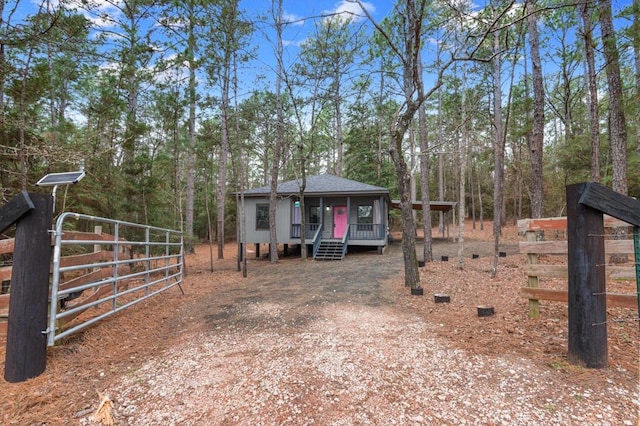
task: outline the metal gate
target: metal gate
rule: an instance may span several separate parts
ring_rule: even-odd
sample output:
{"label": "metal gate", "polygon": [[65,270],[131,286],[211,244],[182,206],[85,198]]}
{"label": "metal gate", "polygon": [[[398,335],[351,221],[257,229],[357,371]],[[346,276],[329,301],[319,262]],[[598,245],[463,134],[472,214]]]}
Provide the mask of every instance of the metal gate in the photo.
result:
{"label": "metal gate", "polygon": [[65,212],[58,217],[54,231],[55,241],[54,246],[49,321],[47,331],[47,345],[52,346],[57,341],[150,297],[176,286],[182,291],[183,271],[183,235],[179,231],[75,213]]}

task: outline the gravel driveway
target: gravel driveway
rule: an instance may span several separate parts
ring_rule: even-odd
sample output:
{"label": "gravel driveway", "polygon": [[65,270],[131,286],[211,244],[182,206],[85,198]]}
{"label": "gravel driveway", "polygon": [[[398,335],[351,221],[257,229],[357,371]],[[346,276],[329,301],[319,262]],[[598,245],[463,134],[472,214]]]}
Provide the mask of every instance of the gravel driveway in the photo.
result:
{"label": "gravel driveway", "polygon": [[[184,327],[160,354],[152,354],[137,368],[125,375],[108,390],[114,401],[118,425],[398,425],[440,424],[463,425],[584,425],[638,425],[638,389],[605,378],[598,381],[567,380],[567,375],[516,354],[490,355],[468,351],[436,336],[447,325],[430,317],[427,310],[414,308],[416,297],[409,296],[401,284],[401,247],[396,243],[382,256],[372,253],[351,253],[343,262],[301,262],[292,258],[273,265],[265,261],[250,261],[249,278],[230,283],[201,271],[205,266],[193,268],[185,291],[202,293],[191,303],[176,309],[176,315],[185,317]],[[91,423],[87,416],[80,423]]]}

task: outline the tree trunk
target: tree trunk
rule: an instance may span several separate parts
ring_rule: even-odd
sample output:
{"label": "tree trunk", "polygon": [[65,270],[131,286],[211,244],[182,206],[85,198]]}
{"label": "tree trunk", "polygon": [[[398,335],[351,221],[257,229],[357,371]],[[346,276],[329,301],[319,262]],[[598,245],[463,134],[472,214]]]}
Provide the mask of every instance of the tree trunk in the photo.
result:
{"label": "tree trunk", "polygon": [[465,210],[466,192],[466,179],[467,145],[468,136],[467,123],[466,78],[466,68],[463,64],[462,68],[461,87],[462,85],[461,103],[461,108],[462,112],[461,117],[461,134],[458,140],[459,146],[458,145],[459,179],[459,196],[458,200],[459,206],[459,228],[458,251],[458,269],[463,270],[465,265],[464,248],[464,240],[465,222],[466,214]]}
{"label": "tree trunk", "polygon": [[306,234],[306,226],[307,222],[306,211],[305,195],[306,181],[306,172],[303,167],[302,172],[302,184],[300,188],[300,210],[301,214],[300,233],[300,243],[301,259],[306,262],[308,255],[307,249]]}
{"label": "tree trunk", "polygon": [[588,89],[588,93],[587,100],[589,115],[590,143],[591,147],[591,180],[595,182],[600,182],[600,130],[598,112],[598,92],[595,63],[595,53],[593,37],[593,30],[591,20],[593,6],[590,0],[583,0],[580,6],[581,15],[582,17],[583,41],[585,52],[586,81]]}
{"label": "tree trunk", "polygon": [[[443,125],[442,120],[442,88],[438,88],[437,113],[437,125],[438,131],[437,135],[438,157],[438,191],[439,201],[444,201],[444,156],[443,152],[444,148]],[[441,237],[444,237],[444,231],[445,227],[444,218],[444,212],[440,211],[438,217],[439,219],[438,224],[438,228],[441,234]],[[437,53],[437,65],[440,70],[441,65],[440,58],[441,48],[441,44],[438,44]]]}
{"label": "tree trunk", "polygon": [[[499,253],[499,246],[503,208],[504,195],[503,191],[504,171],[504,151],[505,147],[503,133],[502,102],[501,74],[502,60],[500,38],[500,31],[495,31],[493,39],[493,50],[494,56],[492,60],[494,85],[494,116],[493,118],[495,129],[493,148],[494,154],[494,190],[493,198],[494,202],[493,223],[494,247],[494,259],[492,276],[497,275],[497,265]],[[494,18],[498,12],[494,7]]]}
{"label": "tree trunk", "polygon": [[226,200],[227,172],[229,145],[229,124],[228,120],[229,100],[229,71],[227,65],[223,71],[221,117],[221,144],[220,153],[218,161],[218,178],[216,192],[217,222],[217,231],[218,259],[224,259],[225,229],[225,208]]}
{"label": "tree trunk", "polygon": [[[633,32],[632,30],[633,38],[635,71],[636,96],[636,104],[640,106],[640,0],[633,0]],[[637,172],[640,176],[640,108],[637,107],[636,114],[637,159]]]}
{"label": "tree trunk", "polygon": [[[620,72],[619,55],[612,20],[612,13],[611,0],[599,0],[598,5],[604,55],[609,97],[610,124],[609,133],[612,152],[613,190],[627,196],[628,189],[627,174],[627,142],[626,121],[624,113],[622,84]],[[627,256],[614,254],[610,256],[610,263],[622,263],[627,261]],[[625,235],[625,228],[616,228],[612,231],[614,239],[623,239]]]}
{"label": "tree trunk", "polygon": [[336,176],[342,176],[343,172],[344,137],[343,134],[341,110],[340,87],[340,76],[335,74],[334,79],[334,83],[336,87],[334,94],[334,105],[336,116],[336,133],[337,153]]}
{"label": "tree trunk", "polygon": [[[26,129],[26,105],[28,73],[29,73],[31,60],[33,56],[33,48],[30,48],[22,72],[21,92],[19,98],[19,139],[18,160],[20,171],[20,184],[21,190],[26,191],[27,189],[28,177],[27,162],[27,151],[25,131]],[[55,212],[55,206],[53,206],[54,210]]]}
{"label": "tree trunk", "polygon": [[213,246],[213,229],[211,217],[211,213],[209,197],[209,180],[208,176],[205,176],[205,189],[204,194],[205,200],[205,210],[207,217],[207,233],[209,249],[210,273],[214,271]]}
{"label": "tree trunk", "polygon": [[531,183],[531,200],[532,218],[539,218],[543,217],[543,184],[544,180],[543,171],[544,129],[545,120],[544,113],[544,87],[538,37],[537,20],[535,12],[536,0],[529,0],[527,9],[530,8],[528,18],[529,40],[531,56],[533,83],[534,104],[533,111],[533,127],[532,136],[530,139],[531,167],[532,172]]}
{"label": "tree trunk", "polygon": [[[240,216],[236,218],[236,222],[239,226],[240,258],[242,274],[245,279],[248,275],[247,263],[246,220],[245,192],[246,184],[246,172],[247,162],[245,162],[243,145],[240,139],[241,132],[240,129],[240,121],[237,113],[234,117],[236,143],[238,155],[237,179],[239,183],[238,188],[240,192]],[[234,102],[234,111],[239,112],[238,101],[238,75],[237,52],[234,52],[233,59],[233,80]]]}
{"label": "tree trunk", "polygon": [[383,114],[384,96],[384,62],[381,63],[380,78],[379,95],[377,115],[376,125],[377,127],[377,139],[376,162],[376,175],[379,181],[382,175],[383,149],[383,136],[384,130],[383,126],[384,118]]}
{"label": "tree trunk", "polygon": [[480,230],[484,230],[483,204],[482,197],[481,179],[480,174],[478,170],[480,166],[476,166],[477,183],[478,199]]}
{"label": "tree trunk", "polygon": [[[415,114],[425,99],[421,73],[418,73],[420,57],[420,38],[422,21],[424,14],[424,3],[422,3],[422,10],[418,10],[415,3],[408,1],[404,3],[406,37],[404,41],[403,76],[403,85],[405,93],[405,103],[393,126],[390,152],[396,171],[403,223],[403,237],[402,241],[405,275],[405,286],[412,288],[419,288],[421,284],[415,248],[415,240],[416,232],[412,199],[411,176],[412,172],[408,167],[404,156],[403,145],[404,138],[411,125]],[[414,99],[414,92],[418,94]]]}
{"label": "tree trunk", "polygon": [[[476,214],[475,193],[473,177],[473,164],[472,160],[468,160],[468,183],[470,191],[471,210],[472,220],[472,229],[476,230]],[[469,151],[473,152],[472,149]]]}
{"label": "tree trunk", "polygon": [[[407,172],[409,176],[409,190],[411,203],[416,200],[417,190],[416,181],[414,172],[415,168],[415,134],[413,124],[413,117],[411,117],[406,130],[409,147],[409,161]],[[413,67],[405,66],[403,69],[403,87],[405,99],[410,100],[412,97],[415,83],[412,78],[414,71]],[[412,209],[412,214],[414,225],[417,218],[416,212]],[[411,44],[406,44],[409,49]],[[404,154],[401,154],[403,158],[404,162]],[[407,55],[411,54],[408,50]],[[401,153],[405,151],[400,150]]]}
{"label": "tree trunk", "polygon": [[[5,135],[3,134],[6,130],[5,125],[5,89],[6,77],[5,72],[0,72],[0,138],[5,139]],[[6,63],[6,56],[5,52],[6,46],[3,41],[0,45],[0,70],[5,70],[8,66]],[[4,20],[5,1],[0,1],[0,31],[5,32],[5,27],[10,24]]]}
{"label": "tree trunk", "polygon": [[622,194],[627,195],[627,141],[626,122],[623,105],[623,95],[618,52],[612,20],[612,13],[611,0],[598,0],[600,15],[600,20],[608,85],[610,108],[610,135],[613,157],[613,190]]}
{"label": "tree trunk", "polygon": [[420,279],[416,254],[415,249],[415,223],[413,217],[413,208],[411,196],[411,180],[409,171],[406,162],[402,153],[402,142],[404,138],[405,132],[411,120],[405,117],[408,114],[403,114],[400,120],[404,121],[405,125],[399,125],[394,129],[392,145],[390,152],[396,171],[398,185],[398,189],[400,196],[400,205],[403,222],[402,244],[405,275],[405,286],[412,288],[420,288]]}
{"label": "tree trunk", "polygon": [[189,2],[189,26],[187,59],[189,66],[188,100],[189,104],[188,139],[187,154],[187,173],[186,194],[185,217],[185,226],[184,233],[186,234],[185,243],[185,253],[194,253],[194,221],[195,175],[195,137],[196,87],[197,83],[196,78],[196,70],[195,49],[196,45],[195,34],[195,14],[193,2]]}
{"label": "tree trunk", "polygon": [[282,99],[282,74],[284,70],[283,63],[283,50],[282,31],[283,9],[282,0],[277,0],[277,11],[275,17],[275,23],[277,36],[276,67],[276,80],[275,84],[276,96],[276,143],[274,149],[274,156],[271,169],[270,182],[269,224],[270,236],[270,241],[269,254],[271,262],[278,262],[276,222],[277,200],[278,170],[279,172],[281,150],[284,143],[284,121]]}
{"label": "tree trunk", "polygon": [[[137,183],[138,173],[136,162],[136,153],[138,146],[139,132],[138,127],[138,106],[140,87],[140,82],[137,75],[138,69],[137,52],[140,48],[137,30],[139,30],[137,5],[134,1],[131,5],[125,5],[125,14],[129,24],[127,31],[128,45],[123,53],[124,57],[122,81],[124,82],[127,101],[124,136],[122,143],[123,168],[126,181],[126,189],[128,198],[136,198],[142,194]],[[124,207],[130,221],[137,222],[141,219],[134,204],[126,202]]]}
{"label": "tree trunk", "polygon": [[[427,135],[426,108],[423,102],[418,111],[418,115],[419,133],[418,133],[420,148],[420,168],[421,188],[422,210],[423,232],[424,237],[423,246],[423,261],[428,262],[433,261],[433,252],[432,248],[433,244],[431,213],[430,207],[429,174],[429,147]],[[420,63],[420,73],[422,70],[422,63]]]}
{"label": "tree trunk", "polygon": [[239,19],[238,0],[229,0],[219,3],[220,13],[212,18],[219,29],[215,37],[221,40],[214,48],[220,51],[220,56],[215,55],[217,60],[212,66],[220,74],[214,78],[220,83],[220,108],[221,116],[220,155],[218,161],[218,177],[216,197],[217,217],[217,227],[218,259],[224,259],[224,247],[226,240],[226,199],[227,195],[229,158],[231,154],[231,134],[232,126],[230,121],[232,114],[231,100],[232,78],[235,65],[235,54],[244,47],[242,42],[243,34],[241,19]]}
{"label": "tree trunk", "polygon": [[[55,95],[53,75],[54,75],[53,58],[51,43],[50,39],[46,39],[47,63],[49,75],[49,119],[52,130],[57,126],[57,118],[55,104]],[[52,13],[50,0],[46,0],[46,13],[50,14]]]}
{"label": "tree trunk", "polygon": [[[561,66],[562,66],[563,92],[563,112],[562,110],[563,118],[562,118],[564,125],[565,141],[572,144],[574,136],[573,110],[571,101],[573,96],[572,91],[572,83],[573,77],[572,73],[569,69],[568,61],[563,59]],[[568,54],[566,47],[563,52],[563,56]]]}

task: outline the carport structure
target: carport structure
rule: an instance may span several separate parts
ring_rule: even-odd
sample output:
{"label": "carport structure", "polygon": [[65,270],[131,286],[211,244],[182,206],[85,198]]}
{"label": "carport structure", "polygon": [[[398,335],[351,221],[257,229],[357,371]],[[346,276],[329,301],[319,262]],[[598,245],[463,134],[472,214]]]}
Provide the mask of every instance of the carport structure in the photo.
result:
{"label": "carport structure", "polygon": [[[443,212],[443,214],[450,212],[452,213],[452,218],[451,222],[453,225],[453,238],[455,241],[456,229],[456,221],[455,208],[458,204],[456,202],[438,201],[432,201],[429,203],[430,207],[430,211],[434,211]],[[422,201],[413,201],[412,204],[412,209],[422,211],[423,208]],[[445,220],[445,226],[441,229],[442,234],[442,238],[445,238],[445,227],[447,232],[446,238],[450,237],[448,224]],[[390,206],[393,209],[400,209],[400,200],[392,200]]]}

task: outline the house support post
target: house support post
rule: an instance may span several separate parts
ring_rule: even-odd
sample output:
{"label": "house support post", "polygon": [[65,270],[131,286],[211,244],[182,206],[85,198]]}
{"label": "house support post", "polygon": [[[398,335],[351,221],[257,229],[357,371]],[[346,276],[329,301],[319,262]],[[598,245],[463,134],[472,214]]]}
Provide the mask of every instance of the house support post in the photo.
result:
{"label": "house support post", "polygon": [[260,257],[260,245],[261,244],[257,243],[255,245],[255,257],[258,258]]}
{"label": "house support post", "polygon": [[570,363],[591,368],[603,368],[607,366],[606,288],[605,269],[604,231],[602,212],[580,203],[580,198],[587,187],[585,183],[566,186],[567,206],[568,260],[568,359]]}
{"label": "house support post", "polygon": [[349,195],[347,198],[347,230],[349,230],[351,225],[350,219],[351,217],[351,198]]}

